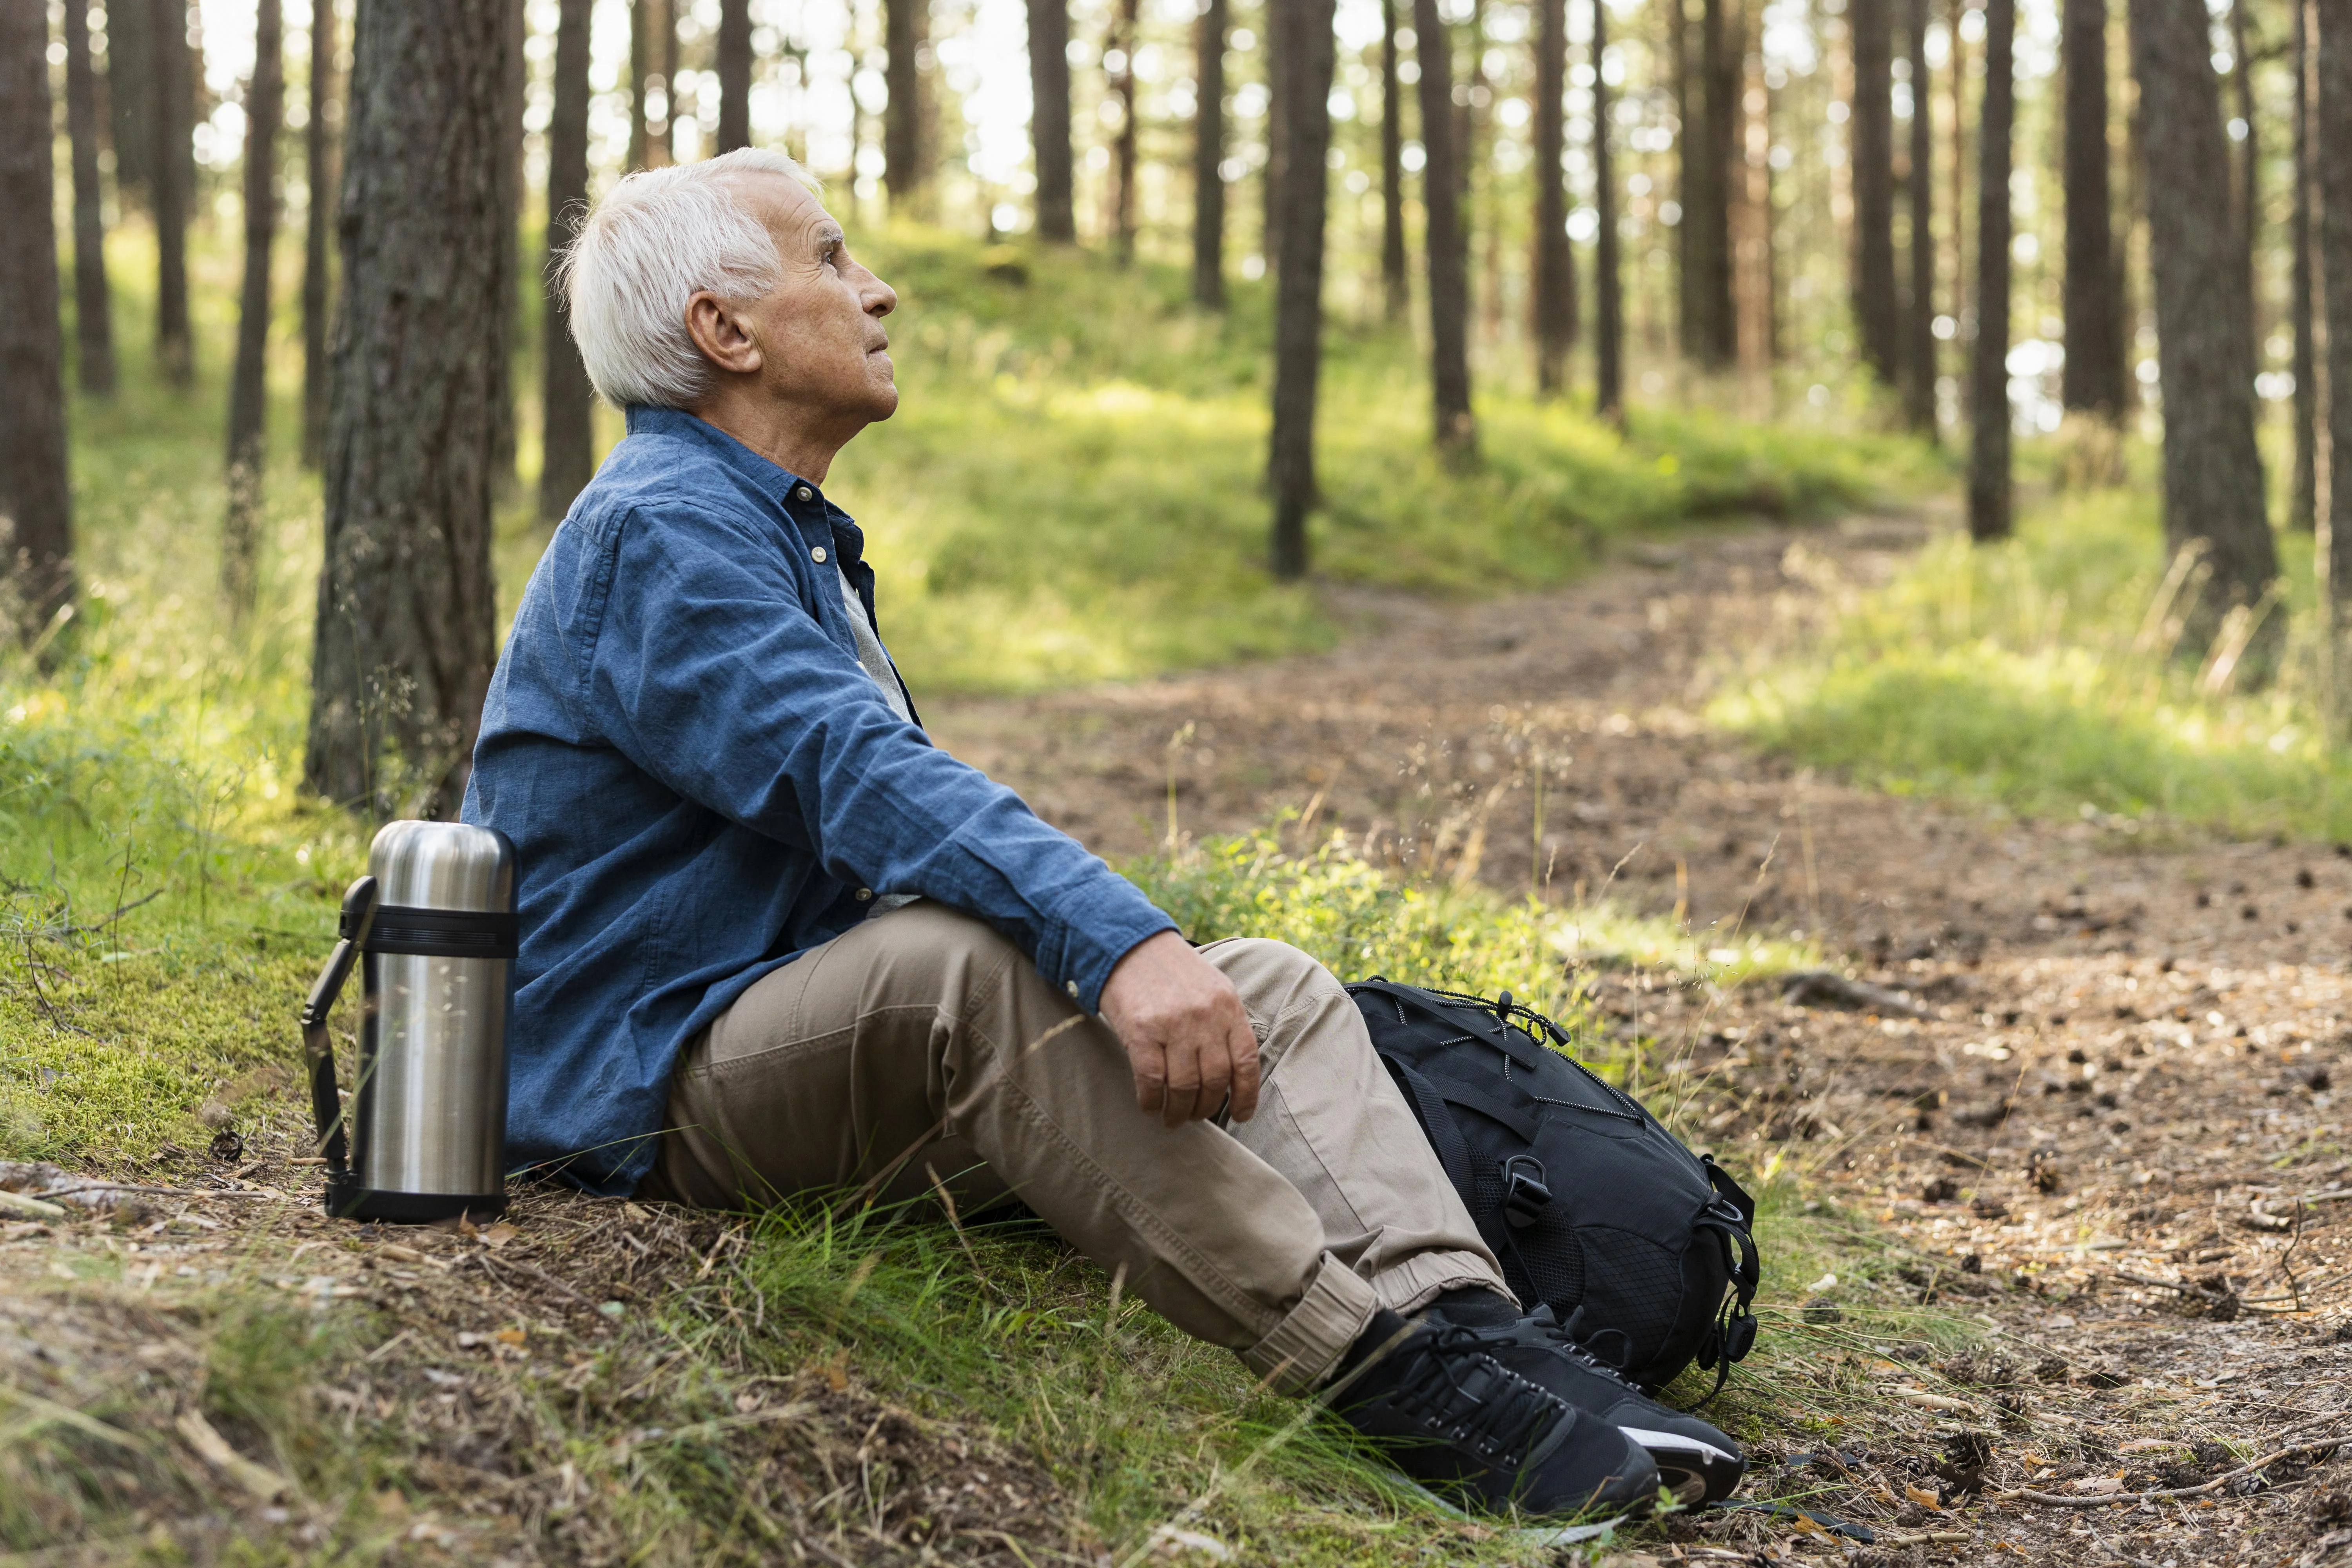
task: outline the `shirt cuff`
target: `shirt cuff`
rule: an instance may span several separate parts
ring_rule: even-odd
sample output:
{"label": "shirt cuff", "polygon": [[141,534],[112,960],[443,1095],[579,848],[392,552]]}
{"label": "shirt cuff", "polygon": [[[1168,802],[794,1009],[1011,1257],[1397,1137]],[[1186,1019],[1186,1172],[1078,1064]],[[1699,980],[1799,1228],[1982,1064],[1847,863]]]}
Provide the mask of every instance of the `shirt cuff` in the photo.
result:
{"label": "shirt cuff", "polygon": [[1116,965],[1137,945],[1160,932],[1178,930],[1176,922],[1121,876],[1107,870],[1107,885],[1075,902],[1069,911],[1057,911],[1062,939],[1050,963],[1041,962],[1040,970],[1089,1014],[1099,1013],[1100,994]]}

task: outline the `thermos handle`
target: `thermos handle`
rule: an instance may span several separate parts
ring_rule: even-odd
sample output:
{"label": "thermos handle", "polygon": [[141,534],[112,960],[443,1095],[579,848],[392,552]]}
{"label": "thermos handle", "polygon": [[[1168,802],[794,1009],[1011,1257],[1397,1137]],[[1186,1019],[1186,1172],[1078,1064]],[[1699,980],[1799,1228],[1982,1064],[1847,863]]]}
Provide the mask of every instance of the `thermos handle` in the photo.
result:
{"label": "thermos handle", "polygon": [[338,941],[301,1010],[300,1023],[320,1152],[325,1159],[331,1177],[342,1175],[348,1169],[349,1145],[336,1081],[336,1067],[328,1027],[329,1015],[365,943],[378,907],[379,888],[376,878],[363,875],[351,885],[342,901]]}

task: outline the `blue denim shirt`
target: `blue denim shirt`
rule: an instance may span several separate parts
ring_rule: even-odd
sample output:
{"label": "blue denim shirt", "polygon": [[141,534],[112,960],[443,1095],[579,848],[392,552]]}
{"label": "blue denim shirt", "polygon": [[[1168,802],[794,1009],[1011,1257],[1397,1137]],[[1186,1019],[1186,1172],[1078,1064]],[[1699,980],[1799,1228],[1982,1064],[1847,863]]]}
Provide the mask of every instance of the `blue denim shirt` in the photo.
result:
{"label": "blue denim shirt", "polygon": [[877,893],[921,894],[984,920],[1031,955],[1044,976],[1092,1011],[1113,966],[1133,945],[1174,923],[1098,858],[1037,818],[1013,793],[940,750],[889,707],[860,662],[835,567],[846,573],[871,616],[874,579],[856,525],[810,485],[687,413],[635,407],[622,442],[572,506],[531,576],[488,690],[463,818],[509,836],[518,849],[520,943],[510,1051],[509,1164],[551,1167],[599,1193],[632,1192],[653,1163],[673,1068],[684,1045],[762,975],[858,922]]}

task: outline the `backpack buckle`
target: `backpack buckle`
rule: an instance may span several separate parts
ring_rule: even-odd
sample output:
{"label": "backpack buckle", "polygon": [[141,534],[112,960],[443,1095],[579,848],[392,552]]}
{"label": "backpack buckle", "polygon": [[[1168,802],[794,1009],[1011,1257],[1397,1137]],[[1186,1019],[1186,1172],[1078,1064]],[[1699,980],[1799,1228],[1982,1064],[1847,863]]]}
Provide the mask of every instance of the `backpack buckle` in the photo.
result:
{"label": "backpack buckle", "polygon": [[1553,1197],[1546,1183],[1543,1164],[1532,1155],[1519,1154],[1504,1161],[1500,1169],[1504,1182],[1503,1207],[1507,1223],[1517,1229],[1531,1226]]}

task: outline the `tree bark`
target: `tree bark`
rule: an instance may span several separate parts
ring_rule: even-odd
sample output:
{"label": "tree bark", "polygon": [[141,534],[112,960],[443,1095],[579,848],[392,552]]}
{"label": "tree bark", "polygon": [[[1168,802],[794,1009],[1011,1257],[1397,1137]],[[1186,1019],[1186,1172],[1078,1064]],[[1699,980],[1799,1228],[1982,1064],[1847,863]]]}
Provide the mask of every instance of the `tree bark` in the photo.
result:
{"label": "tree bark", "polygon": [[544,521],[559,521],[593,475],[593,388],[570,329],[568,303],[554,279],[554,262],[572,245],[586,210],[589,175],[588,131],[592,26],[594,0],[561,0],[553,66],[553,99],[548,132],[548,265],[542,271],[544,300],[542,317],[542,459],[538,511]]}
{"label": "tree bark", "polygon": [[1593,148],[1597,226],[1595,248],[1595,409],[1600,417],[1622,428],[1624,422],[1622,390],[1623,314],[1619,255],[1620,239],[1612,153],[1612,116],[1605,77],[1607,0],[1591,0],[1592,23],[1591,59],[1593,69]]}
{"label": "tree bark", "polygon": [[[507,276],[510,291],[520,276],[524,131],[523,121],[528,89],[528,70],[524,56],[528,29],[524,0],[506,0],[507,48],[499,125],[501,139],[499,198],[505,214],[499,240],[508,251]],[[517,483],[518,437],[514,369],[520,348],[521,315],[518,300],[510,298],[505,307],[506,334],[493,367],[497,379],[492,405],[492,464],[497,486],[503,494]],[[673,112],[668,120],[674,135],[677,116]],[[672,66],[676,62],[673,30]]]}
{"label": "tree bark", "polygon": [[2010,183],[2014,111],[2013,62],[2015,0],[1987,0],[1986,72],[1979,130],[1979,149],[1977,331],[1971,374],[1971,444],[1969,476],[1969,517],[1971,537],[1980,542],[2007,537],[2012,530],[2011,434],[2007,368],[2011,286]]}
{"label": "tree bark", "polygon": [[328,395],[327,357],[331,268],[331,226],[340,192],[331,115],[333,111],[339,25],[337,0],[310,0],[310,48],[305,176],[308,187],[301,310],[304,359],[302,405],[301,462],[315,469],[323,458]]}
{"label": "tree bark", "polygon": [[1562,165],[1566,146],[1565,105],[1567,43],[1566,0],[1538,0],[1532,173],[1536,185],[1533,303],[1538,389],[1544,396],[1557,395],[1563,387],[1566,359],[1574,341],[1578,317],[1573,256],[1566,231],[1565,174]]}
{"label": "tree bark", "polygon": [[186,42],[186,0],[150,0],[150,49],[154,102],[148,119],[153,137],[149,152],[151,197],[157,234],[158,260],[157,354],[165,379],[174,385],[185,385],[194,378],[186,262],[186,224],[192,170],[191,132],[193,67]]}
{"label": "tree bark", "polygon": [[267,409],[267,355],[271,309],[271,259],[278,218],[278,141],[284,121],[282,0],[256,0],[256,60],[247,89],[243,191],[245,260],[226,445],[228,501],[222,543],[221,581],[233,622],[242,623],[253,611],[257,595]]}
{"label": "tree bark", "polygon": [[1475,451],[1476,437],[1467,357],[1467,258],[1461,217],[1462,184],[1455,142],[1459,123],[1454,111],[1449,38],[1435,0],[1412,0],[1419,77],[1417,84],[1425,159],[1423,174],[1432,346],[1432,373],[1435,437],[1440,447],[1463,457]]}
{"label": "tree bark", "polygon": [[491,569],[491,415],[512,287],[503,202],[506,0],[360,0],[351,84],[345,205],[341,223],[344,298],[336,336],[325,495],[325,546],[317,611],[306,784],[328,799],[387,813],[450,815],[458,804],[495,652],[496,595]]}
{"label": "tree bark", "polygon": [[923,32],[920,13],[928,8],[929,0],[885,0],[887,104],[884,134],[886,176],[891,205],[901,212],[912,212],[919,193],[928,181],[928,167],[922,135],[921,87],[917,57]]}
{"label": "tree bark", "polygon": [[64,11],[68,121],[73,185],[74,267],[79,388],[87,395],[110,398],[116,389],[110,304],[104,254],[104,230],[99,152],[99,113],[89,26],[89,0],[66,0]]}
{"label": "tree bark", "polygon": [[2252,342],[2259,344],[2262,339],[2260,290],[2256,279],[2255,259],[2261,231],[2260,169],[2261,165],[2259,122],[2252,73],[2253,62],[2249,34],[2246,0],[2231,0],[2229,17],[2232,46],[2231,83],[2238,116],[2246,128],[2239,147],[2232,184],[2233,210],[2241,253],[2247,270]]}
{"label": "tree bark", "polygon": [[1409,314],[1409,279],[1404,216],[1402,155],[1402,99],[1397,32],[1397,0],[1381,0],[1382,18],[1381,72],[1382,104],[1381,151],[1382,236],[1381,240],[1381,271],[1385,313],[1391,321],[1402,321]]}
{"label": "tree bark", "polygon": [[1288,581],[1305,575],[1309,561],[1307,520],[1316,501],[1314,443],[1319,363],[1330,120],[1328,108],[1335,67],[1334,0],[1269,0],[1269,26],[1282,31],[1276,93],[1290,101],[1280,120],[1286,136],[1281,268],[1276,279],[1275,366],[1269,474],[1275,503],[1271,563],[1276,576]]}
{"label": "tree bark", "polygon": [[1854,0],[1849,9],[1853,79],[1851,110],[1853,199],[1854,217],[1853,310],[1864,361],[1885,387],[1900,386],[1901,333],[1893,234],[1894,199],[1891,75],[1893,0]]}
{"label": "tree bark", "polygon": [[630,49],[627,83],[630,110],[630,132],[625,161],[625,172],[633,172],[648,166],[649,126],[647,109],[648,78],[653,73],[650,8],[663,4],[665,0],[626,0],[630,25]]}
{"label": "tree bark", "polygon": [[2316,519],[2316,443],[2317,383],[2313,195],[2317,175],[2313,158],[2312,120],[2315,111],[2310,77],[2315,66],[2311,40],[2314,6],[2312,0],[2289,0],[2294,20],[2294,174],[2291,226],[2291,318],[2294,389],[2291,406],[2293,466],[2288,509],[2288,526],[2309,531]]}
{"label": "tree bark", "polygon": [[2195,538],[2208,542],[2212,586],[2224,604],[2251,604],[2277,575],[2255,434],[2251,305],[2233,226],[2222,219],[2231,208],[2229,161],[2203,0],[2129,0],[2131,47],[2140,98],[2151,259],[2155,283],[2163,417],[2163,501],[2168,545],[2176,551]]}
{"label": "tree bark", "polygon": [[1963,305],[1970,299],[1966,225],[1969,153],[1969,118],[1967,110],[1968,47],[1958,26],[1968,7],[1966,0],[1948,0],[1948,36],[1950,41],[1948,75],[1951,112],[1950,157],[1948,161],[1950,231],[1948,241],[1952,270],[1952,296],[1956,323],[1960,318]]}
{"label": "tree bark", "polygon": [[1704,205],[1705,90],[1694,90],[1689,21],[1685,0],[1660,0],[1668,75],[1677,130],[1675,134],[1675,200],[1683,215],[1675,227],[1676,340],[1682,357],[1696,363],[1704,358],[1705,317],[1702,264],[1688,216],[1694,207]]}
{"label": "tree bark", "polygon": [[2320,500],[2329,531],[2332,597],[2339,605],[2352,599],[2352,161],[2342,150],[2352,146],[2352,5],[2346,0],[2315,0],[2315,147],[2337,150],[2316,159],[2320,303],[2326,318],[2325,361],[2319,375],[2326,459]]}
{"label": "tree bark", "polygon": [[152,53],[152,7],[144,0],[115,0],[105,6],[107,47],[107,110],[110,140],[115,153],[114,181],[120,202],[145,205],[151,202],[148,170],[157,133],[152,121],[154,107],[152,86],[157,77]]}
{"label": "tree bark", "polygon": [[1073,182],[1067,0],[1027,0],[1030,66],[1033,94],[1033,153],[1036,181],[1036,225],[1041,238],[1067,245],[1076,241]]}
{"label": "tree bark", "polygon": [[[1134,54],[1139,43],[1139,0],[1118,0],[1114,7],[1109,47],[1106,48],[1107,89],[1120,110],[1120,121],[1115,133],[1109,221],[1115,257],[1122,266],[1130,261],[1134,252],[1138,135]],[[1114,71],[1107,68],[1115,58],[1119,68]]]}
{"label": "tree bark", "polygon": [[1230,0],[1208,0],[1198,16],[1196,37],[1196,115],[1193,176],[1194,180],[1192,298],[1204,309],[1222,309],[1226,301],[1223,265],[1225,200],[1224,58],[1230,24]]}
{"label": "tree bark", "polygon": [[2063,405],[2115,420],[2125,411],[2125,326],[2116,292],[2111,177],[2105,0],[2063,0],[2061,48],[2063,77],[2063,163],[2065,250],[2062,292],[2065,352],[2062,373]]}
{"label": "tree bark", "polygon": [[721,0],[715,50],[719,95],[716,150],[720,154],[750,145],[749,101],[753,68],[750,0]]}
{"label": "tree bark", "polygon": [[34,640],[73,602],[72,537],[54,200],[53,133],[48,69],[47,6],[39,4],[0,5],[0,211],[10,215],[0,232],[0,548],[6,549],[6,574],[18,634]]}
{"label": "tree bark", "polygon": [[1701,30],[1700,155],[1703,183],[1685,198],[1683,222],[1688,232],[1698,273],[1699,363],[1712,368],[1726,368],[1736,363],[1738,344],[1732,210],[1737,192],[1734,180],[1744,73],[1745,19],[1727,11],[1731,0],[1705,0]]}
{"label": "tree bark", "polygon": [[1934,332],[1936,259],[1934,231],[1932,78],[1927,57],[1929,0],[1909,0],[1907,53],[1910,59],[1912,115],[1909,142],[1910,291],[1905,318],[1906,413],[1911,428],[1934,441],[1939,433],[1937,409],[1937,353]]}

